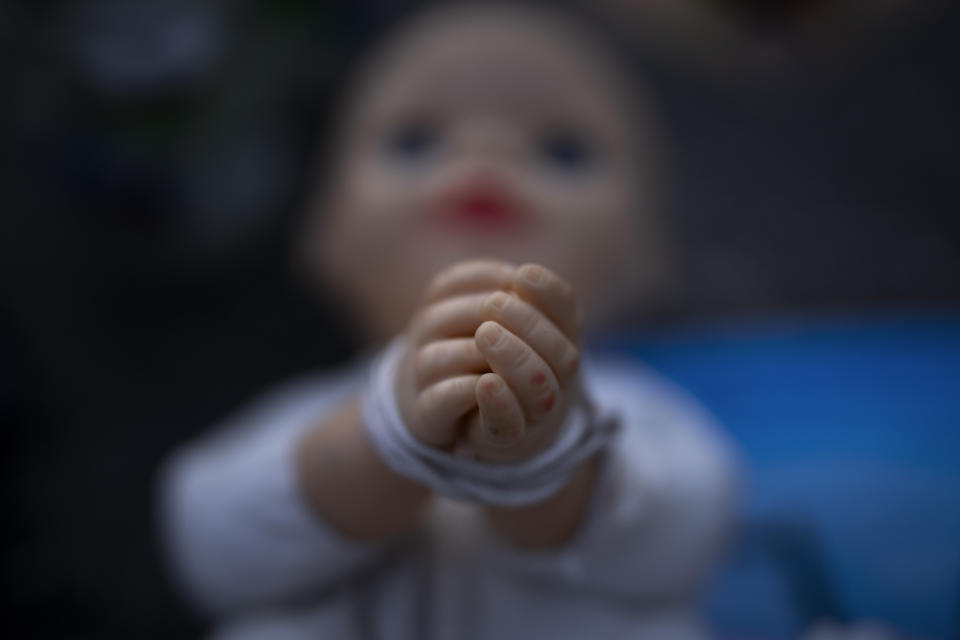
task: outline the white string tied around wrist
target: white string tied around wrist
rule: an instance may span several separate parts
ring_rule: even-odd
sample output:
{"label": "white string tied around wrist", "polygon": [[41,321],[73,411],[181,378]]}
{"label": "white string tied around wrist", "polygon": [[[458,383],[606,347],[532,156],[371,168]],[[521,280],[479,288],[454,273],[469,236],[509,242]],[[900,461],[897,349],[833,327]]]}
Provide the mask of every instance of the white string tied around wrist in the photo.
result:
{"label": "white string tied around wrist", "polygon": [[387,465],[397,473],[428,486],[438,493],[455,499],[501,506],[522,506],[537,503],[555,494],[566,485],[580,464],[606,446],[619,427],[619,421],[614,415],[602,415],[590,404],[572,406],[554,442],[546,449],[530,459],[516,464],[492,464],[442,451],[417,441],[406,427],[398,407],[396,392],[397,369],[403,354],[403,343],[397,339],[374,361],[363,405],[363,423],[376,450]]}

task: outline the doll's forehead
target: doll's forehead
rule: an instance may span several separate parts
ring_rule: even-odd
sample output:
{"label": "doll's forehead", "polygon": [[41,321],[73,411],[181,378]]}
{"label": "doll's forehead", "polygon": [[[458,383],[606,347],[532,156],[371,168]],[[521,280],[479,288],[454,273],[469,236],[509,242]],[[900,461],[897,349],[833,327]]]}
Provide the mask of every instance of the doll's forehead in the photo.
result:
{"label": "doll's forehead", "polygon": [[600,51],[590,39],[569,26],[547,16],[502,8],[494,10],[463,9],[448,11],[419,22],[402,31],[381,48],[366,68],[351,106],[363,112],[387,112],[418,105],[439,110],[488,107],[525,112],[555,110],[565,107],[574,113],[585,110],[608,116],[613,112],[627,110],[625,82],[609,57]]}

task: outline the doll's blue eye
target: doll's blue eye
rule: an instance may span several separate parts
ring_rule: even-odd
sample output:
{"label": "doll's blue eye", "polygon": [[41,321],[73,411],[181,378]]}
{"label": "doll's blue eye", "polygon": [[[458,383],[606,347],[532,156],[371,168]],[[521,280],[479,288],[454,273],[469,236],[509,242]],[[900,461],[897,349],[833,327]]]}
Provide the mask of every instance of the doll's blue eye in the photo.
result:
{"label": "doll's blue eye", "polygon": [[580,135],[570,132],[558,131],[546,135],[541,141],[539,147],[539,154],[542,160],[549,168],[566,173],[575,173],[584,171],[590,167],[594,160],[592,151],[586,141]]}
{"label": "doll's blue eye", "polygon": [[385,143],[385,151],[391,158],[402,161],[421,161],[430,155],[435,149],[439,140],[439,135],[435,128],[426,123],[415,123],[402,126],[389,134]]}

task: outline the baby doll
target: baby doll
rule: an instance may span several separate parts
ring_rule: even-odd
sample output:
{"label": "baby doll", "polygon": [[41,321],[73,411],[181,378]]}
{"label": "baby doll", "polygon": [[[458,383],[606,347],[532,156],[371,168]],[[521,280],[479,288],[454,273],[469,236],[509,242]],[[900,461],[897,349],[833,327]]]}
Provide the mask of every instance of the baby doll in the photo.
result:
{"label": "baby doll", "polygon": [[188,598],[222,620],[217,638],[462,638],[703,637],[694,606],[697,593],[730,529],[736,490],[730,450],[704,413],[670,386],[634,364],[581,361],[580,329],[600,326],[634,297],[645,297],[662,278],[661,238],[650,210],[650,115],[615,58],[595,37],[548,9],[506,5],[435,7],[400,29],[367,60],[350,88],[332,150],[333,166],[321,185],[303,248],[313,271],[337,289],[351,315],[381,349],[375,364],[292,384],[268,396],[208,439],[187,447],[169,461],[162,480],[163,520],[172,567]]}

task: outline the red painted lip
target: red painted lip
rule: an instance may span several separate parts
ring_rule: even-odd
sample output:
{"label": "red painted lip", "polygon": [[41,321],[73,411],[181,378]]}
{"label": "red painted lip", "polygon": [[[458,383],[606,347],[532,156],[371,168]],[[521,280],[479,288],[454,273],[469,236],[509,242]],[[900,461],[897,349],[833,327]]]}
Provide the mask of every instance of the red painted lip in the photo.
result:
{"label": "red painted lip", "polygon": [[437,221],[442,228],[498,232],[518,230],[526,225],[527,219],[520,204],[503,188],[488,184],[479,184],[455,191],[451,196],[441,199],[441,205],[438,212]]}

